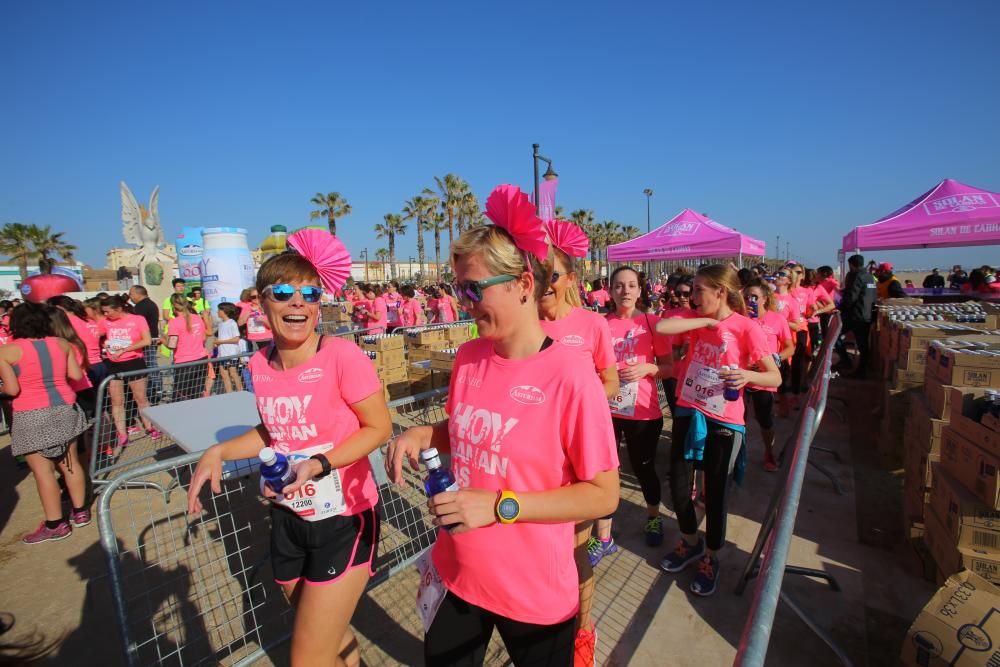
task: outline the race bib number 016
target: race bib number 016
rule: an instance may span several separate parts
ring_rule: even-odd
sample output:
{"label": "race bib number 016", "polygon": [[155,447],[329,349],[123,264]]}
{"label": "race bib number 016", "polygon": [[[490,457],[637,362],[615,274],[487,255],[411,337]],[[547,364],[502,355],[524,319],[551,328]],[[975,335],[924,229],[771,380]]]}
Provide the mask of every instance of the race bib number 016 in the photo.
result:
{"label": "race bib number 016", "polygon": [[609,404],[612,414],[622,416],[634,416],[637,402],[638,382],[621,384],[617,395],[609,399]]}
{"label": "race bib number 016", "polygon": [[[343,514],[347,510],[339,470],[333,469],[329,475],[317,480],[311,480],[297,489],[295,492],[271,499],[274,503],[286,507],[304,520],[312,522]],[[314,455],[322,453],[332,448],[331,443],[293,452],[288,455],[290,464],[293,465]]]}
{"label": "race bib number 016", "polygon": [[726,402],[724,396],[724,384],[720,377],[717,370],[696,361],[691,361],[681,387],[681,396],[686,402],[701,408],[714,415],[721,417],[724,413]]}

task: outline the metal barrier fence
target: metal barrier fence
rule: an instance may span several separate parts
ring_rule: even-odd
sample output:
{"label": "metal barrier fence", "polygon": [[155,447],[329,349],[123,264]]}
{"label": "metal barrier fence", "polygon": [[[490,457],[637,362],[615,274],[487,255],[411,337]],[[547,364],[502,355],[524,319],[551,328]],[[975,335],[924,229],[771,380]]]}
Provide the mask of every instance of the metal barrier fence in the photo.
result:
{"label": "metal barrier fence", "polygon": [[[98,505],[97,518],[109,573],[115,614],[127,665],[248,665],[290,637],[293,616],[270,572],[268,503],[260,497],[254,469],[248,465],[227,477],[218,496],[203,490],[204,512],[198,516],[186,515],[186,494],[152,494],[127,491],[134,484],[186,489],[200,452],[129,469],[108,482]],[[404,466],[404,487],[390,485],[383,468],[384,446],[369,456],[379,489],[380,511],[383,519],[376,574],[369,587],[376,586],[412,563],[434,541],[436,533],[427,516],[422,482],[417,473]],[[394,436],[413,426],[442,420],[446,388],[390,402]]]}
{"label": "metal barrier fence", "polygon": [[795,425],[794,433],[783,454],[782,471],[784,478],[775,491],[755,544],[736,590],[741,595],[751,577],[758,577],[753,600],[743,631],[734,665],[740,667],[763,667],[778,602],[782,601],[815,633],[824,641],[845,665],[851,665],[849,658],[827,633],[809,618],[805,612],[781,590],[785,573],[797,574],[826,580],[834,592],[840,590],[835,578],[827,572],[788,565],[787,561],[812,442],[824,415],[828,395],[833,347],[843,328],[838,314],[834,314],[830,324],[829,334],[818,357],[814,361],[815,367],[807,396],[807,401]]}

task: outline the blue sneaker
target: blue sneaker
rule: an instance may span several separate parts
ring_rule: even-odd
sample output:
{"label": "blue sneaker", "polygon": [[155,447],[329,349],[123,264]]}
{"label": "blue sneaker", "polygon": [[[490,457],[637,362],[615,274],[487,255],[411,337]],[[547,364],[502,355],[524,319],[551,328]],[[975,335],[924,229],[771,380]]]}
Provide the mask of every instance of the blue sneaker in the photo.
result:
{"label": "blue sneaker", "polygon": [[690,587],[691,592],[700,596],[706,597],[711,595],[716,591],[719,572],[719,560],[706,554],[698,563],[698,572]]}
{"label": "blue sneaker", "polygon": [[596,567],[598,563],[602,560],[604,556],[617,552],[617,546],[612,538],[605,542],[595,537],[591,537],[587,544],[587,549],[590,562],[592,567]]}
{"label": "blue sneaker", "polygon": [[644,529],[646,542],[647,546],[658,546],[662,545],[664,538],[662,517],[658,516],[647,519]]}
{"label": "blue sneaker", "polygon": [[667,572],[676,573],[681,571],[705,555],[705,545],[704,540],[699,540],[696,546],[689,545],[685,540],[681,539],[673,552],[669,553],[661,562],[661,569]]}

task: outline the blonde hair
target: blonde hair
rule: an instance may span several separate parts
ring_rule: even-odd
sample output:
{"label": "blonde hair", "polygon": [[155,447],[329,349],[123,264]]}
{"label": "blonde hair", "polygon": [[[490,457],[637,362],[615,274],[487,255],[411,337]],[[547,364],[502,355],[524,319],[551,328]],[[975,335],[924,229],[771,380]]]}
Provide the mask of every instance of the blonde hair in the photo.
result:
{"label": "blonde hair", "polygon": [[726,302],[730,309],[744,316],[747,314],[746,305],[742,295],[740,282],[736,271],[731,266],[719,264],[702,266],[696,273],[696,277],[701,278],[703,282],[715,289],[724,289],[726,293]]}
{"label": "blonde hair", "polygon": [[481,258],[489,271],[494,275],[506,275],[520,277],[523,272],[529,271],[534,275],[535,285],[533,297],[537,303],[548,289],[552,272],[552,254],[551,249],[544,264],[538,261],[532,254],[524,252],[517,248],[511,236],[507,231],[493,225],[484,225],[467,230],[453,242],[450,251],[450,261],[453,271],[458,261],[464,257],[477,256]]}
{"label": "blonde hair", "polygon": [[[575,258],[570,256],[559,248],[551,246],[550,259],[550,277],[554,268],[557,257],[567,268],[567,274],[576,274],[576,263]],[[579,285],[575,282],[568,286],[564,293],[566,302],[573,307],[582,307],[579,292]]]}
{"label": "blonde hair", "polygon": [[179,314],[184,314],[186,329],[189,333],[192,331],[191,324],[191,307],[186,297],[179,294],[173,294],[170,299],[171,308],[176,318]]}

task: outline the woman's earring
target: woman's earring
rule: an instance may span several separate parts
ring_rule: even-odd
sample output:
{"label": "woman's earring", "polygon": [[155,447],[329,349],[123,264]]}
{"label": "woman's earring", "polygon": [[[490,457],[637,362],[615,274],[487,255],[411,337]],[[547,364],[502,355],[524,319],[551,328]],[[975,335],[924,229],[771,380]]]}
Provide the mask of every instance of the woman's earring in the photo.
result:
{"label": "woman's earring", "polygon": [[526,304],[528,299],[526,295],[522,295],[520,300],[521,304]]}

